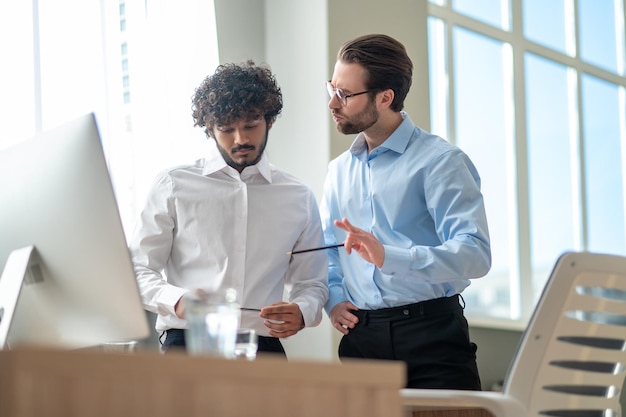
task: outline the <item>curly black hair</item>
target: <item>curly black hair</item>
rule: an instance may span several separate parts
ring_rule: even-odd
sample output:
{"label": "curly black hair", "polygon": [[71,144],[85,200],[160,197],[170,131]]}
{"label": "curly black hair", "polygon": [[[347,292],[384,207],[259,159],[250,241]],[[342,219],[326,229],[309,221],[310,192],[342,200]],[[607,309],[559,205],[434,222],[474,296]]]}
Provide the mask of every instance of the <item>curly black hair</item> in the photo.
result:
{"label": "curly black hair", "polygon": [[232,63],[219,65],[214,74],[206,77],[196,90],[192,100],[192,114],[194,121],[194,126],[205,127],[205,131],[208,136],[212,136],[212,129],[217,125],[227,125],[241,119],[249,120],[264,117],[268,125],[274,122],[282,110],[282,93],[271,70],[265,65],[257,65],[251,60],[238,64]]}

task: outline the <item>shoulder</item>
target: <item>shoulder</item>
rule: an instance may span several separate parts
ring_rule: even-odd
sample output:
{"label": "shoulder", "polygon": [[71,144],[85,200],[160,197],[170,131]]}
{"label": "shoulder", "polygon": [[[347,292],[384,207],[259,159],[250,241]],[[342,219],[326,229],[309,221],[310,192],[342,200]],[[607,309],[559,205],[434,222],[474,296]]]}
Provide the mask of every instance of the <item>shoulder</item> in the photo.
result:
{"label": "shoulder", "polygon": [[178,187],[179,184],[183,183],[187,183],[189,178],[202,175],[202,168],[201,161],[197,161],[196,163],[173,166],[163,169],[157,173],[153,181],[153,189],[167,189],[172,190]]}
{"label": "shoulder", "polygon": [[461,148],[451,143],[445,139],[437,135],[425,131],[419,128],[416,128],[416,138],[412,146],[409,147],[409,152],[417,153],[421,156],[425,156],[433,162],[445,160],[457,160],[460,162],[468,159],[467,156]]}
{"label": "shoulder", "polygon": [[335,170],[343,166],[354,158],[356,158],[353,153],[349,150],[346,150],[336,157],[330,161],[328,165],[329,169],[333,169]]}
{"label": "shoulder", "polygon": [[302,189],[304,191],[312,191],[310,187],[306,184],[298,177],[290,173],[278,168],[274,164],[269,164],[271,172],[272,180],[272,184],[281,185],[290,185],[296,188]]}
{"label": "shoulder", "polygon": [[203,164],[203,160],[199,160],[192,164],[182,164],[169,167],[161,170],[157,176],[163,178],[168,178],[172,180],[183,177],[193,175],[202,175]]}

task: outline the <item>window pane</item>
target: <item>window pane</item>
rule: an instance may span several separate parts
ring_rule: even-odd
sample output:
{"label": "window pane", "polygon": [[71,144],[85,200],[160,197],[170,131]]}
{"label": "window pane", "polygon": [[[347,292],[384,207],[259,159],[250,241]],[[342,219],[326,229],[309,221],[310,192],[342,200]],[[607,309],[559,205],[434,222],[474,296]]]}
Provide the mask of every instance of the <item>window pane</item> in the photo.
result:
{"label": "window pane", "polygon": [[570,128],[570,94],[567,81],[568,71],[566,67],[534,55],[529,54],[525,57],[526,73],[526,92],[528,171],[531,247],[531,261],[533,277],[533,287],[536,300],[543,287],[555,261],[562,252],[575,249],[578,235],[574,215],[574,208],[578,203],[573,191],[577,176],[572,170],[573,151],[571,138],[573,133]]}
{"label": "window pane", "polygon": [[505,68],[510,68],[510,55],[505,53],[505,44],[457,27],[453,32],[454,82],[455,93],[454,98],[456,118],[455,135],[458,144],[473,160],[481,176],[491,238],[492,258],[492,268],[487,277],[475,280],[465,293],[468,313],[499,317],[510,317],[509,277],[511,272],[509,258],[511,236],[508,228],[512,220],[507,217],[512,211],[509,205],[511,179],[507,175],[511,164],[507,164],[512,135],[506,121],[511,119],[505,110],[511,107],[512,94],[509,76],[505,72]]}
{"label": "window pane", "polygon": [[429,58],[430,103],[431,117],[431,132],[445,138],[449,138],[448,127],[448,114],[447,110],[449,93],[446,60],[446,54],[445,23],[440,19],[429,17],[428,22]]}
{"label": "window pane", "polygon": [[579,9],[578,9],[580,36],[580,55],[582,59],[592,64],[597,65],[614,72],[618,71],[618,62],[616,28],[616,17],[615,2],[606,0],[602,1],[594,0],[578,0]]}
{"label": "window pane", "polygon": [[[566,40],[565,7],[565,0],[526,0],[522,1],[523,11],[524,34],[528,39],[564,53],[567,53]],[[550,31],[545,29],[550,27]]]}
{"label": "window pane", "polygon": [[584,74],[582,80],[584,141],[584,163],[587,215],[588,251],[621,254],[625,253],[623,186],[621,138],[620,133],[620,120],[623,116],[620,111],[619,91],[617,86]]}
{"label": "window pane", "polygon": [[0,2],[0,54],[3,58],[2,73],[0,80],[0,149],[10,146],[33,135],[35,131],[35,102],[33,60],[33,31],[32,27],[33,17],[31,1],[20,1],[16,2]]}
{"label": "window pane", "polygon": [[508,6],[508,0],[453,0],[452,3],[453,10],[502,29],[508,30],[510,26],[509,22],[510,20]]}
{"label": "window pane", "polygon": [[[95,23],[101,21],[99,2],[64,0],[58,0],[54,2],[39,1],[39,7],[41,49],[42,105],[43,129],[47,130],[83,114],[94,111],[103,115],[105,102],[105,69],[102,47],[102,27]],[[72,14],[68,14],[67,10],[72,10]]]}

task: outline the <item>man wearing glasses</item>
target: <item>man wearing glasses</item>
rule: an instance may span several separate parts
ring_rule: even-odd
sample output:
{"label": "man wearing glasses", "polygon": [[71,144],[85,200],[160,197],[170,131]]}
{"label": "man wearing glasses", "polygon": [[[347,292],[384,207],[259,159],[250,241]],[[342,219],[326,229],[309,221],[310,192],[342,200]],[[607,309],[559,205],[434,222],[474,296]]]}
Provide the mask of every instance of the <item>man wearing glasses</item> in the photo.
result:
{"label": "man wearing glasses", "polygon": [[350,148],[329,164],[320,208],[326,244],[344,243],[344,249],[329,249],[329,299],[325,307],[333,326],[343,334],[338,356],[405,361],[408,366],[407,387],[481,390],[476,361],[476,345],[470,341],[468,325],[463,313],[461,293],[470,283],[470,279],[484,276],[491,267],[491,255],[488,228],[478,172],[466,154],[443,139],[418,128],[402,109],[411,84],[413,65],[402,44],[386,35],[366,35],[345,43],[339,51],[332,78],[326,85],[330,96],[329,107],[339,132],[357,135]]}

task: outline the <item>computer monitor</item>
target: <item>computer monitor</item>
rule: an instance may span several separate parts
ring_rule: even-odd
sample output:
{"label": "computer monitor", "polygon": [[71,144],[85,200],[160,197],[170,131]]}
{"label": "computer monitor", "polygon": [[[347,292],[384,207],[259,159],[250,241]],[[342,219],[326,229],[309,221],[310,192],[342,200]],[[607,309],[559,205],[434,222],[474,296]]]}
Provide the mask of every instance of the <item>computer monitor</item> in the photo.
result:
{"label": "computer monitor", "polygon": [[33,138],[0,152],[0,271],[4,270],[0,279],[0,349],[11,349],[23,345],[76,349],[97,346],[104,343],[144,339],[149,333],[147,318],[142,305],[101,143],[95,115],[88,114],[51,131],[38,134]]}

